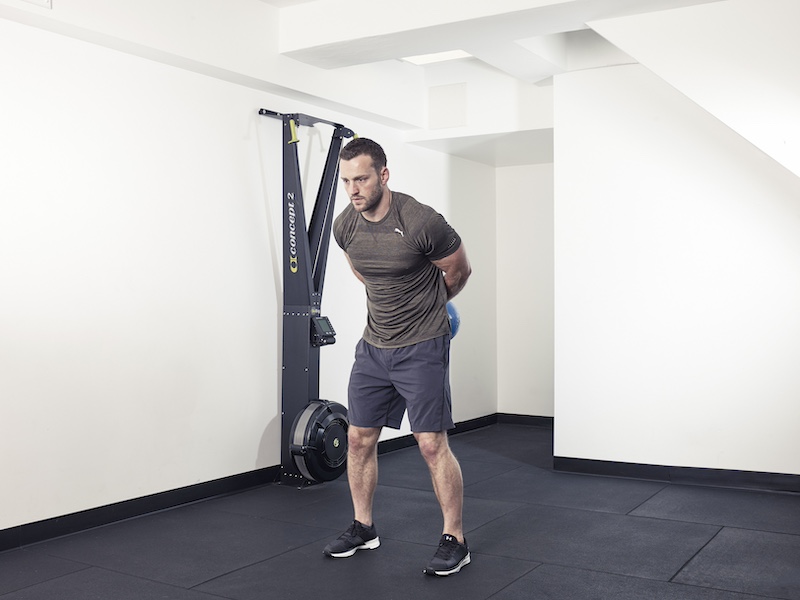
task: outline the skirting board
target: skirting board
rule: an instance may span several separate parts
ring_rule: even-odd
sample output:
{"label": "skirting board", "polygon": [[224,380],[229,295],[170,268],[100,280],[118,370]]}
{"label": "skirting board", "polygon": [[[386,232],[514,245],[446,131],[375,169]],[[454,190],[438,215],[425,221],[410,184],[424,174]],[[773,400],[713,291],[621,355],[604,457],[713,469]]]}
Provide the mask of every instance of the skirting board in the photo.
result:
{"label": "skirting board", "polygon": [[[457,435],[499,423],[523,425],[553,429],[553,418],[501,413],[494,414],[457,423],[454,429],[448,432],[449,436]],[[412,434],[379,442],[378,449],[378,455],[416,445],[416,441]]]}
{"label": "skirting board", "polygon": [[162,510],[240,491],[273,482],[279,476],[280,470],[279,466],[275,466],[164,492],[58,517],[6,529],[0,531],[0,552],[59,537]]}
{"label": "skirting board", "polygon": [[668,482],[673,484],[696,485],[800,493],[800,475],[744,471],[665,466],[569,458],[556,456],[553,461],[555,471],[592,475],[620,477]]}

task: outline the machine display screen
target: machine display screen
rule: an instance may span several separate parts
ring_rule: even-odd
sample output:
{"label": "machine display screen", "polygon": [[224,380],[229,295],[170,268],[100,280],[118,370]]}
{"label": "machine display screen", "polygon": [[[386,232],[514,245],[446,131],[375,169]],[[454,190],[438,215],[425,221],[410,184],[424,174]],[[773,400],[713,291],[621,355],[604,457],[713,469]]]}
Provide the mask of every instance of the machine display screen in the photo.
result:
{"label": "machine display screen", "polygon": [[331,335],[335,334],[335,333],[329,320],[327,317],[314,317],[315,323],[321,334],[326,335]]}

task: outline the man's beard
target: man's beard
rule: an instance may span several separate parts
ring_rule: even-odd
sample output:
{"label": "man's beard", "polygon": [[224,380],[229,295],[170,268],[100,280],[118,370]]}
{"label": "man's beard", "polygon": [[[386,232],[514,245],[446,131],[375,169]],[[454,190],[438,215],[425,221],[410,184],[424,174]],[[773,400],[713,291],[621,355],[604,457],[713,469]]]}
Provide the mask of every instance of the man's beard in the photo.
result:
{"label": "man's beard", "polygon": [[357,212],[363,213],[368,211],[375,207],[380,201],[383,194],[384,189],[382,185],[378,184],[378,185],[373,192],[369,197],[362,196],[364,199],[364,205],[360,208],[356,208]]}

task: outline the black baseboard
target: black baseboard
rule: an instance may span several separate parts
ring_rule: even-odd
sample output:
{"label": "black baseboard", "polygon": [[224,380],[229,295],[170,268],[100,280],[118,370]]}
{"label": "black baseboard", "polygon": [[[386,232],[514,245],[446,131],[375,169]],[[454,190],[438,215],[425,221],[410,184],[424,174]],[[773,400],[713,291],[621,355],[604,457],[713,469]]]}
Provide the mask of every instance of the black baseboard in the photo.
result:
{"label": "black baseboard", "polygon": [[[495,424],[498,422],[497,414],[491,415],[457,423],[454,429],[451,430],[447,433],[452,436]],[[416,445],[416,441],[412,434],[407,435],[379,442],[378,447],[378,454],[381,455],[390,452],[414,446]]]}
{"label": "black baseboard", "polygon": [[497,423],[524,425],[534,427],[546,428],[552,430],[554,427],[554,418],[552,417],[533,416],[503,413],[497,413]]}
{"label": "black baseboard", "polygon": [[570,458],[555,456],[554,461],[554,469],[558,471],[592,475],[609,476],[660,481],[677,484],[709,486],[800,493],[800,475],[715,469],[664,466]]}
{"label": "black baseboard", "polygon": [[[553,429],[553,417],[540,417],[502,413],[494,414],[457,423],[448,433],[451,436],[457,435],[499,423],[508,424],[514,424]],[[378,455],[414,446],[417,444],[412,434],[379,442],[378,449]]]}
{"label": "black baseboard", "polygon": [[0,552],[59,537],[100,526],[198,501],[247,489],[275,481],[280,473],[280,468],[275,466],[164,492],[37,522],[0,530]]}

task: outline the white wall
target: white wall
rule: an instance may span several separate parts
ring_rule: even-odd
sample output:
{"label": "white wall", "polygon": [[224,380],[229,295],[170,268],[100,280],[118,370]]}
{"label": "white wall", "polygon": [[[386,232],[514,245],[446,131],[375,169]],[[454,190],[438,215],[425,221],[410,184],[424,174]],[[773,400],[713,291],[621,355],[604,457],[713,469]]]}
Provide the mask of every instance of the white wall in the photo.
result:
{"label": "white wall", "polygon": [[267,225],[258,148],[257,93],[0,19],[0,43],[4,60],[1,161],[3,173],[0,207],[0,281],[4,282],[0,303],[0,397],[4,406],[0,429],[0,452],[5,492],[0,527],[16,525],[274,464],[274,450],[258,446],[274,415],[276,345],[275,294],[271,292]]}
{"label": "white wall", "polygon": [[[343,123],[385,144],[392,169],[391,185],[441,209],[465,238],[479,268],[462,300],[467,315],[485,302],[494,305],[493,274],[482,263],[493,263],[493,170],[404,143],[398,131],[219,79],[0,18],[0,45],[4,79],[0,107],[2,177],[0,181],[0,368],[0,462],[4,493],[1,529],[278,464],[280,460],[280,166],[276,159],[281,123],[256,115],[259,107],[285,112],[304,112]],[[321,397],[344,402],[353,348],[366,320],[363,292],[335,246],[330,255],[323,306],[339,333],[337,345],[322,350]],[[456,350],[452,359],[457,421],[496,411],[492,386],[461,384],[495,380],[495,365]],[[303,164],[319,161],[324,132],[305,140]],[[462,339],[491,334],[488,323],[474,329],[465,321]],[[476,213],[465,208],[478,200],[487,204]],[[488,220],[492,234],[478,236]]]}
{"label": "white wall", "polygon": [[497,307],[494,291],[497,284],[496,266],[497,254],[495,186],[495,168],[461,159],[452,159],[449,164],[448,181],[450,190],[449,221],[460,232],[474,273],[464,289],[453,301],[462,317],[459,331],[451,344],[451,383],[453,398],[453,416],[456,423],[497,413],[497,370],[496,361],[497,341],[495,316]]}
{"label": "white wall", "polygon": [[498,168],[497,171],[497,332],[498,412],[534,416],[553,416],[553,310],[553,164]]}
{"label": "white wall", "polygon": [[555,347],[555,452],[557,456],[650,464],[800,474],[800,439],[797,435],[800,343],[800,185],[799,179],[640,65],[559,75],[555,92],[555,300],[556,304]]}

